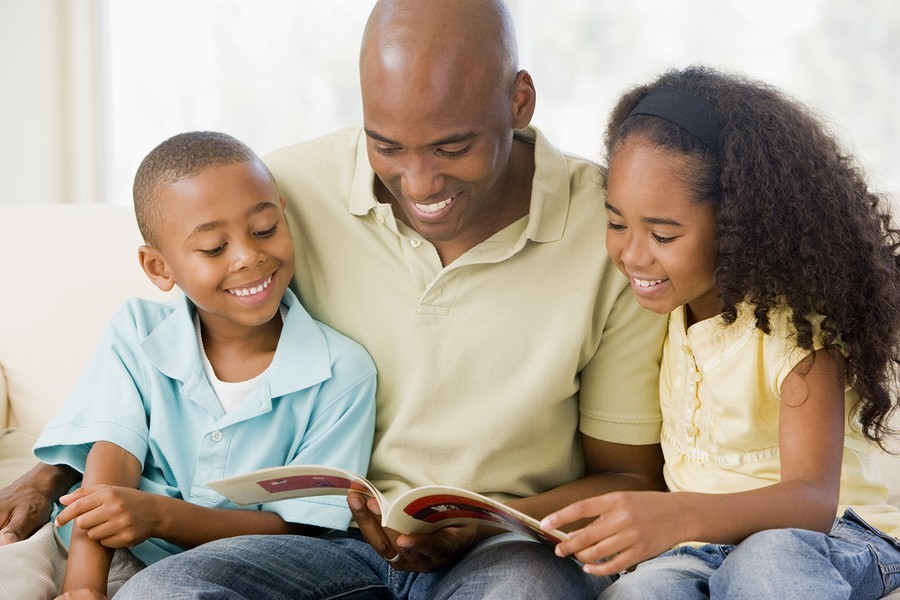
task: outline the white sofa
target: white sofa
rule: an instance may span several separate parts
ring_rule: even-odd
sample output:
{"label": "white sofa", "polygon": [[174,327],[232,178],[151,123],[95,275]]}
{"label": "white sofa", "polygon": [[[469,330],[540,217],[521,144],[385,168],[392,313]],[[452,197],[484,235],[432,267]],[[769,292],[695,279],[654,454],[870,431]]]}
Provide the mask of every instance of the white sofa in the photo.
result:
{"label": "white sofa", "polygon": [[[122,205],[36,205],[0,207],[0,275],[4,282],[0,300],[0,487],[6,485],[36,463],[30,451],[35,437],[74,384],[98,343],[106,321],[126,298],[133,296],[161,299],[167,297],[151,284],[138,265],[137,249],[141,242],[131,207]],[[892,502],[900,506],[900,458],[885,455],[881,463],[892,492]],[[890,597],[900,599],[899,591]]]}

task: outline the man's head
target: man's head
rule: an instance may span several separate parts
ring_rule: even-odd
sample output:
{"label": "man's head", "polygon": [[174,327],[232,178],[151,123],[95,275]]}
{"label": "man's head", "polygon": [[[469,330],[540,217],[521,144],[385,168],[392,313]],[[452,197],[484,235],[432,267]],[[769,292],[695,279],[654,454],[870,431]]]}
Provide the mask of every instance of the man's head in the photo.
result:
{"label": "man's head", "polygon": [[293,275],[294,257],[292,240],[283,213],[284,205],[271,174],[255,153],[242,143],[227,135],[213,132],[192,132],[177,135],[165,141],[151,151],[138,168],[134,185],[135,210],[139,226],[146,243],[139,251],[141,266],[156,286],[167,292],[177,284],[194,303],[205,326],[258,327],[275,318],[283,294]]}
{"label": "man's head", "polygon": [[409,224],[432,242],[445,242],[486,233],[496,225],[505,225],[512,203],[520,210],[521,198],[511,198],[518,182],[512,180],[522,173],[522,157],[513,151],[513,131],[529,124],[535,105],[534,87],[527,72],[518,70],[517,44],[510,15],[502,0],[455,0],[449,3],[426,0],[382,0],[375,6],[365,30],[359,59],[364,121],[370,161],[380,181],[391,195]]}

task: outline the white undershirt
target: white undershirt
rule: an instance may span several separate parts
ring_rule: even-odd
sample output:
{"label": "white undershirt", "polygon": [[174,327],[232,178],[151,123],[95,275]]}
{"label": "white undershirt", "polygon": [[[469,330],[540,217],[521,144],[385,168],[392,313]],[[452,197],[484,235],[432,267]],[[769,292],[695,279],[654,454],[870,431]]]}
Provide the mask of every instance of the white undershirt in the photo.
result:
{"label": "white undershirt", "polygon": [[[214,391],[225,412],[229,413],[242,403],[251,392],[260,385],[262,380],[268,371],[271,365],[258,375],[248,380],[237,382],[223,382],[217,377],[205,351],[202,338],[199,316],[195,310],[193,320],[197,337],[201,352],[205,372]],[[279,312],[283,323],[286,311],[282,305]]]}

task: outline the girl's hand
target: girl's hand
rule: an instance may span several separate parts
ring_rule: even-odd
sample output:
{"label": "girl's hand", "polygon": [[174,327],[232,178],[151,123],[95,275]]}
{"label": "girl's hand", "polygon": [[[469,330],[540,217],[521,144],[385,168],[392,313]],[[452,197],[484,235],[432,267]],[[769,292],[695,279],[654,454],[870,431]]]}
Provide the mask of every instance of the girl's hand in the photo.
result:
{"label": "girl's hand", "polygon": [[134,546],[153,536],[158,529],[161,511],[157,507],[161,497],[128,487],[104,485],[97,485],[81,488],[60,498],[60,502],[67,506],[56,518],[55,524],[60,527],[73,519],[79,528],[83,529],[89,539],[99,542],[107,548],[122,548]]}
{"label": "girl's hand", "polygon": [[576,502],[544,518],[541,522],[542,527],[550,529],[558,528],[583,519],[595,519],[582,527],[569,533],[569,539],[556,545],[556,554],[562,557],[574,554],[584,565],[584,571],[599,576],[611,575],[622,571],[640,562],[659,555],[684,539],[677,526],[679,522],[679,511],[675,505],[674,495],[666,492],[613,492]]}

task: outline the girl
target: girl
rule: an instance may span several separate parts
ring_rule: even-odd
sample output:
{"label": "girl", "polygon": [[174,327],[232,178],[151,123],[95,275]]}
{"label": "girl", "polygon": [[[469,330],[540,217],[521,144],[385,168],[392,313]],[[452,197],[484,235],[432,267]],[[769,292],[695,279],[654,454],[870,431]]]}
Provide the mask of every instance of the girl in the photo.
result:
{"label": "girl", "polygon": [[888,213],[847,155],[810,112],[769,86],[703,67],[672,71],[624,95],[614,110],[606,133],[608,249],[643,307],[671,315],[661,370],[662,442],[669,493],[616,492],[578,502],[547,517],[542,525],[554,528],[583,519],[594,518],[556,548],[559,556],[575,555],[590,573],[608,576],[652,557],[608,588],[601,598],[877,598],[900,586],[900,509],[886,503],[886,488],[871,456],[891,433],[889,418],[898,405],[893,395],[900,355],[900,231],[890,226]]}

